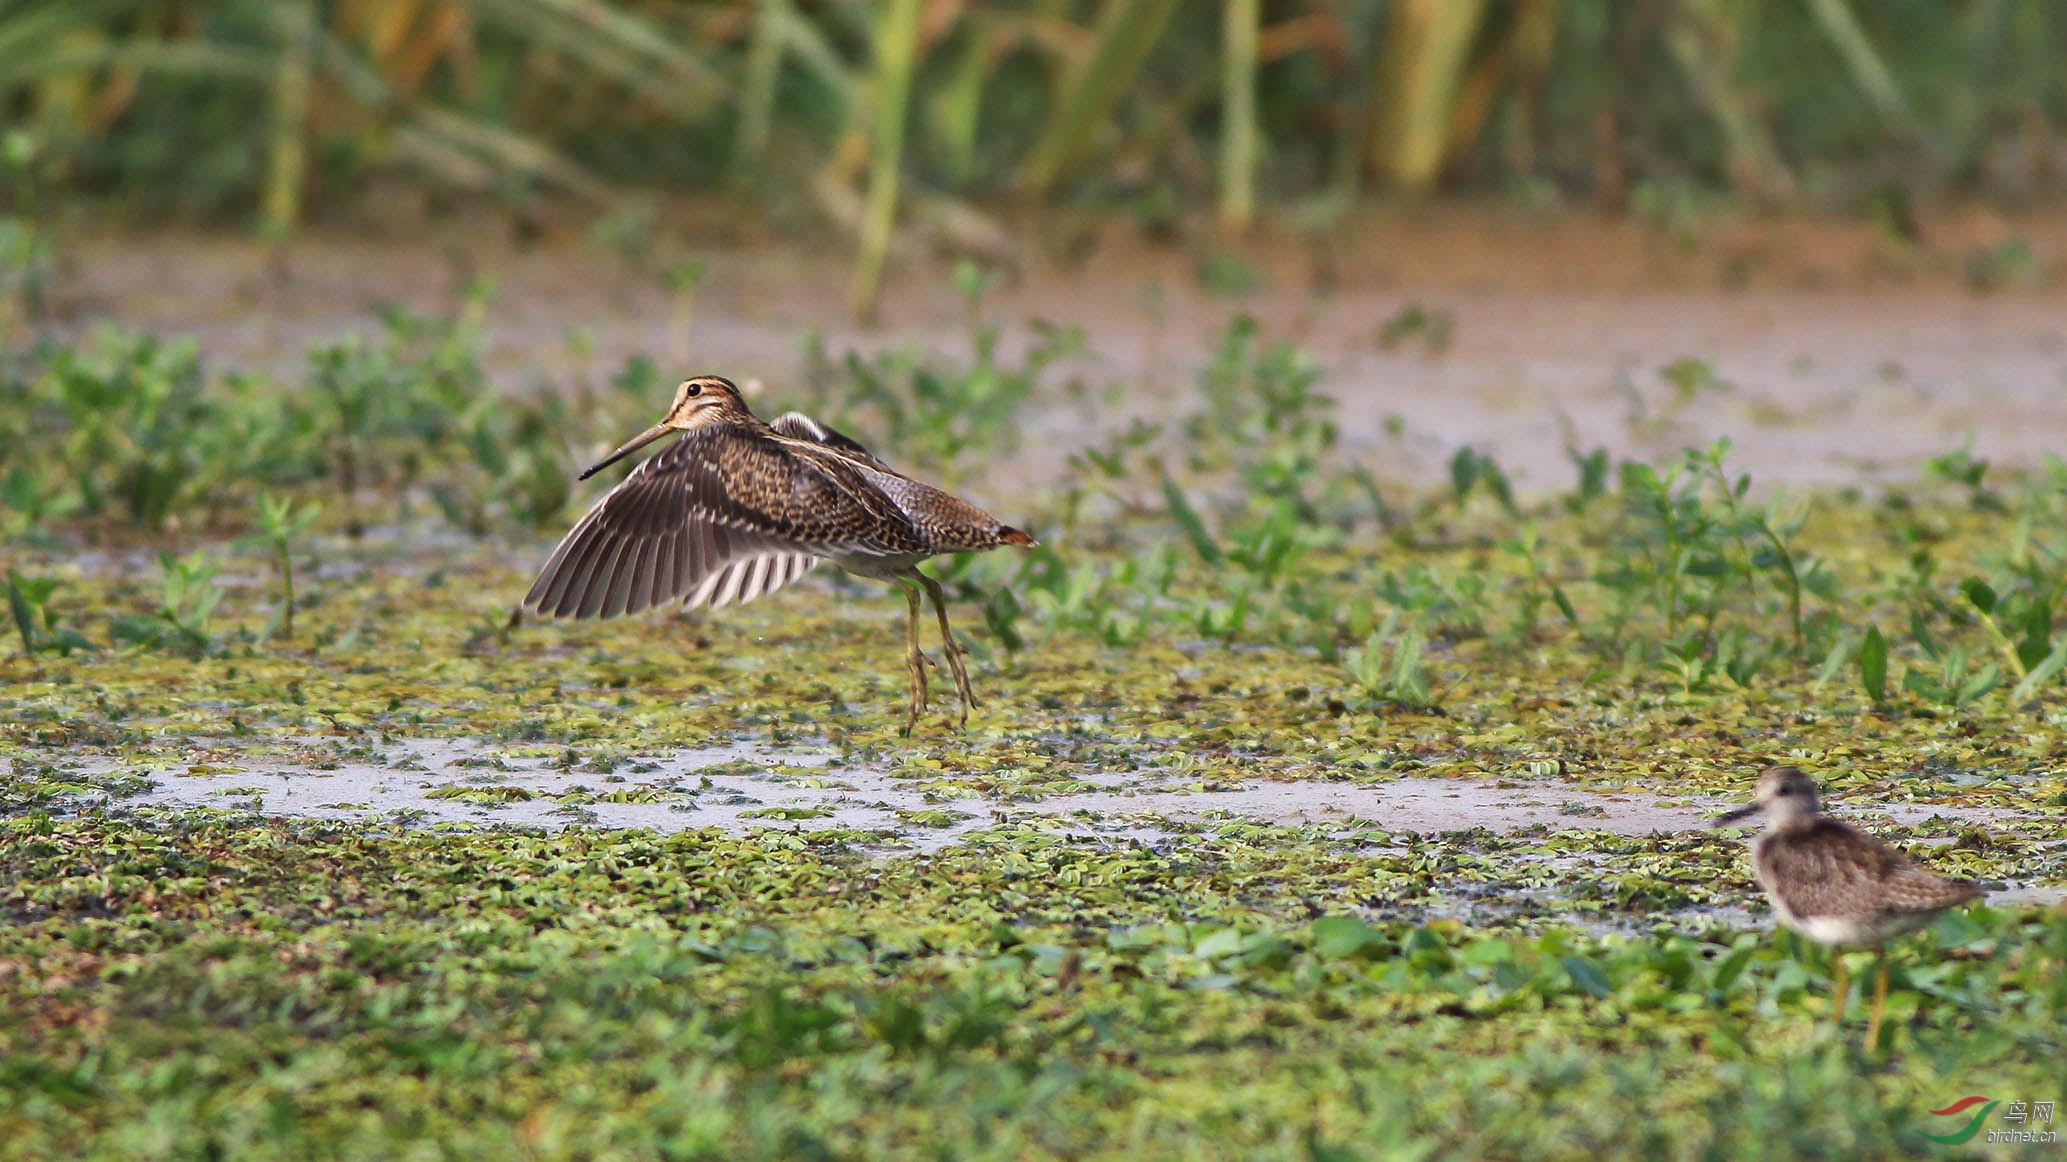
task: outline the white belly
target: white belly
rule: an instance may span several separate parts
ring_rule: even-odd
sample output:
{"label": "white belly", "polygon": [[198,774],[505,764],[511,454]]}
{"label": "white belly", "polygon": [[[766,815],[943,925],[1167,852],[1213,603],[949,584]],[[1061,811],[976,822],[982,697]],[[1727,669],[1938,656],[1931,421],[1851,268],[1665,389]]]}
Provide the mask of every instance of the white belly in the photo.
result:
{"label": "white belly", "polygon": [[1927,913],[1889,913],[1858,917],[1822,916],[1800,917],[1779,909],[1780,921],[1815,942],[1826,945],[1870,946],[1927,925],[1933,917]]}
{"label": "white belly", "polygon": [[829,559],[840,568],[855,575],[886,581],[895,581],[898,577],[907,575],[921,562],[930,558],[933,554],[913,553],[882,556],[861,554],[833,555]]}

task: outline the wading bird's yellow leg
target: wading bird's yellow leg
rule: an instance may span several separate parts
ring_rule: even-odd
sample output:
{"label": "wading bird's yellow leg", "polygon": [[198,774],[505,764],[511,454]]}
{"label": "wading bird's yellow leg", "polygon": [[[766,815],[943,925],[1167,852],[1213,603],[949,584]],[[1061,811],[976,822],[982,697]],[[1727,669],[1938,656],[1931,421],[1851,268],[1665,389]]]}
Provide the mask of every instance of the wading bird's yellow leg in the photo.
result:
{"label": "wading bird's yellow leg", "polygon": [[1872,1051],[1876,1048],[1883,1014],[1889,980],[1889,971],[1885,948],[1879,951],[1877,958],[1878,968],[1871,1017],[1865,1043],[1866,1050]]}
{"label": "wading bird's yellow leg", "polygon": [[1842,1022],[1848,999],[1848,982],[1843,950],[1834,947],[1831,953],[1832,965],[1831,1004],[1831,1025],[1833,1030],[1837,1029]]}
{"label": "wading bird's yellow leg", "polygon": [[908,735],[914,728],[919,715],[926,709],[928,700],[925,669],[927,662],[919,643],[919,625],[921,596],[918,588],[908,583],[900,582],[900,587],[904,589],[908,604],[907,643],[906,660],[911,682],[910,700],[904,733]]}
{"label": "wading bird's yellow leg", "polygon": [[962,702],[960,725],[965,727],[969,711],[976,703],[961,651],[952,634],[946,609],[944,592],[938,581],[920,572],[918,578],[932,600],[944,645],[944,652],[956,684],[958,694]]}

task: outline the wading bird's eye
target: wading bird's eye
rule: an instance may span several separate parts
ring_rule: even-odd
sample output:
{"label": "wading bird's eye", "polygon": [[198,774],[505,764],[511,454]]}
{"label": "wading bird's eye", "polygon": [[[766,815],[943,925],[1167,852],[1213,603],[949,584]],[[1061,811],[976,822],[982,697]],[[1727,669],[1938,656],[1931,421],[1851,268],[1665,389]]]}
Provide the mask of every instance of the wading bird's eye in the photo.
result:
{"label": "wading bird's eye", "polygon": [[701,383],[693,383],[687,384],[687,395],[691,397],[701,396],[703,389]]}

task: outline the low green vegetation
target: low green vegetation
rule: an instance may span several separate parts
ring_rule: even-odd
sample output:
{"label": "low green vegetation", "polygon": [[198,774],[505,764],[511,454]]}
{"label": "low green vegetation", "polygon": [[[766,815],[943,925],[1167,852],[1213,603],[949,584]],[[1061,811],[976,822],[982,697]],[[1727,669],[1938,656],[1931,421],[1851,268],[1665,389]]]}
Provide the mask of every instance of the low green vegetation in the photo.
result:
{"label": "low green vegetation", "polygon": [[[2067,998],[2067,913],[2042,901],[2067,878],[2067,758],[2056,708],[2067,647],[2053,632],[2067,571],[2067,464],[2010,477],[1955,451],[1907,488],[1793,495],[1744,479],[1725,440],[1655,465],[1574,447],[1569,488],[1528,497],[1483,450],[1460,449],[1437,492],[1379,479],[1339,445],[1337,409],[1311,360],[1241,323],[1205,361],[1196,410],[1078,451],[1056,493],[1014,506],[1042,546],[937,563],[953,594],[986,615],[962,620],[984,705],[960,734],[934,720],[903,740],[895,595],[835,575],[736,610],[602,623],[505,624],[548,540],[575,513],[567,467],[646,422],[664,387],[636,367],[610,388],[508,397],[487,387],[466,321],[393,317],[379,336],[319,348],[300,383],[213,374],[180,346],[113,334],[8,353],[0,368],[0,423],[34,438],[0,446],[12,639],[0,679],[0,1158],[347,1158],[1252,1157],[1281,1159],[1938,1156],[1932,1111],[1969,1094],[2056,1101]],[[1943,872],[2015,889],[1900,944],[1885,1043],[1828,1031],[1830,953],[1770,935],[1737,839],[1700,830],[1627,837],[1608,828],[1638,793],[1691,805],[1744,793],[1751,769],[1780,760],[1814,768],[1840,807]],[[926,475],[955,480],[1010,442],[1068,340],[1010,364],[979,321],[972,357],[823,360],[800,402]],[[489,746],[423,798],[490,814],[540,808],[540,794],[502,777],[517,756],[592,780],[548,802],[566,829],[271,818],[255,810],[269,783],[392,759],[400,743],[440,738]],[[833,825],[817,807],[757,807],[732,831],[699,826],[696,782],[638,782],[660,756],[720,744],[833,755],[817,786],[869,767],[927,797],[878,831]],[[1528,790],[1559,809],[1567,827],[1411,834],[1383,817],[1281,826],[1214,811],[1218,791],[1382,788],[1408,776]],[[1197,792],[1198,811],[1115,836],[1088,817],[1011,813],[1144,773]],[[213,809],[151,806],[151,783],[226,772],[237,782]],[[678,814],[685,831],[600,831],[578,813],[607,802]],[[1662,371],[1668,382],[1712,380],[1695,358]]]}
{"label": "low green vegetation", "polygon": [[[1224,1156],[1328,1158],[1635,1155],[1666,1157],[1925,1156],[1927,1113],[1969,1091],[2039,1095],[2056,1087],[2067,921],[1986,909],[1949,921],[1897,975],[1902,1053],[1885,1066],[1822,1033],[1824,958],[1750,935],[1661,933],[1629,938],[1359,920],[1354,912],[1461,878],[1519,893],[1506,847],[1412,840],[1392,855],[1383,832],[1302,833],[1233,825],[1195,830],[1171,848],[1084,849],[1037,830],[997,831],[929,857],[869,861],[851,836],[405,833],[200,819],[154,825],[26,819],[8,824],[4,1000],[9,1012],[0,1152],[13,1157],[393,1157],[428,1144],[454,1158],[654,1158]],[[1601,888],[1663,897],[1741,886],[1733,851],[1698,837],[1584,847],[1621,871]]]}

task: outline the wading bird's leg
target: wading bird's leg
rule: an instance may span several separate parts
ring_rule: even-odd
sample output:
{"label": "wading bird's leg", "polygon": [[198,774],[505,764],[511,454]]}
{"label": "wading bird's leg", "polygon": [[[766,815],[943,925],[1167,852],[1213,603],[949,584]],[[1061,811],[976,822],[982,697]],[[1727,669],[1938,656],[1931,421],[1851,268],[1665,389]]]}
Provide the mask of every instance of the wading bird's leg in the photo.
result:
{"label": "wading bird's leg", "polygon": [[1889,970],[1884,946],[1879,952],[1877,958],[1878,969],[1871,1017],[1864,1047],[1870,1052],[1876,1048],[1884,1008],[1889,980]]}
{"label": "wading bird's leg", "polygon": [[1833,1030],[1837,1029],[1841,1023],[1848,999],[1848,982],[1842,948],[1832,947],[1831,1024]]}
{"label": "wading bird's leg", "polygon": [[919,588],[900,578],[898,584],[904,590],[908,604],[907,643],[906,660],[911,682],[910,697],[905,734],[909,735],[914,728],[919,715],[926,709],[928,700],[925,669],[927,662],[919,643],[919,626],[921,597]]}
{"label": "wading bird's leg", "polygon": [[960,725],[965,727],[969,711],[976,703],[961,651],[952,634],[946,609],[944,591],[938,582],[923,572],[916,575],[925,587],[935,609],[944,645],[944,651],[962,703]]}

